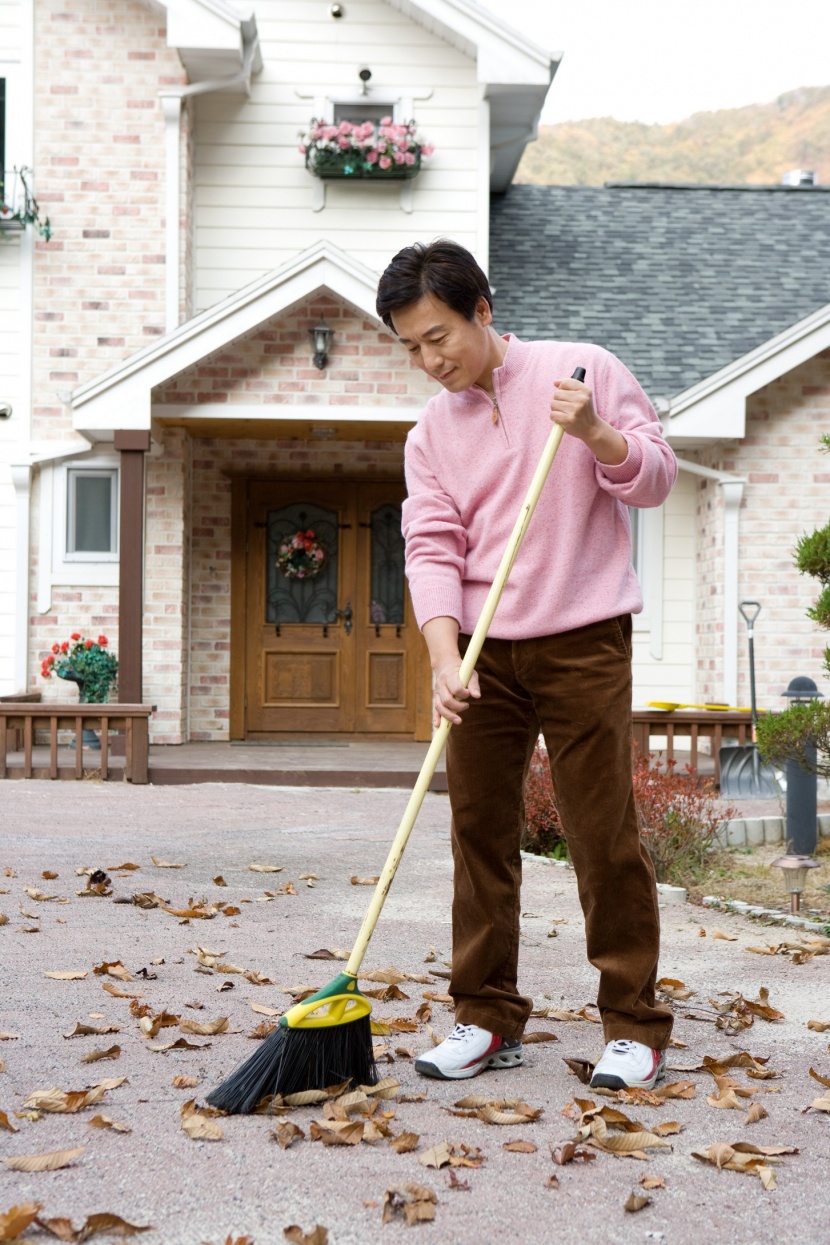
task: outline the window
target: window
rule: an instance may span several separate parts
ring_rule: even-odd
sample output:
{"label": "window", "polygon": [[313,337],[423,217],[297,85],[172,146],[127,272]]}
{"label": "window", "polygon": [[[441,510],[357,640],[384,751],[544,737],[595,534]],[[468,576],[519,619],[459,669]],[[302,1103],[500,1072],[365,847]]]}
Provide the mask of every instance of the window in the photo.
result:
{"label": "window", "polygon": [[114,559],[118,553],[117,530],[117,471],[113,469],[71,468],[67,472],[66,541],[66,560],[87,560],[98,561]]}
{"label": "window", "polygon": [[364,103],[341,103],[334,103],[333,123],[338,125],[343,121],[348,121],[354,124],[361,124],[368,121],[378,126],[382,118],[393,116],[395,111],[395,106],[393,102],[384,103],[380,102]]}

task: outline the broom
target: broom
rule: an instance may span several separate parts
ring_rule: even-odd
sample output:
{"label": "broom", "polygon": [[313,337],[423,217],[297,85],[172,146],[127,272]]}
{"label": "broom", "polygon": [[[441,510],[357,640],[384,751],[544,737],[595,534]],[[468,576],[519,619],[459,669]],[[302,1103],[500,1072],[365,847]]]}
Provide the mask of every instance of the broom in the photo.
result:
{"label": "broom", "polygon": [[[370,1022],[371,1002],[358,988],[358,973],[416,819],[452,725],[442,717],[416,781],[345,970],[323,988],[287,1011],[255,1053],[207,1097],[209,1105],[232,1114],[253,1112],[264,1098],[322,1088],[343,1082],[369,1085],[377,1083]],[[460,668],[459,677],[463,687],[467,686],[560,443],[564,429],[553,426]],[[586,370],[577,367],[572,378],[583,381]]]}

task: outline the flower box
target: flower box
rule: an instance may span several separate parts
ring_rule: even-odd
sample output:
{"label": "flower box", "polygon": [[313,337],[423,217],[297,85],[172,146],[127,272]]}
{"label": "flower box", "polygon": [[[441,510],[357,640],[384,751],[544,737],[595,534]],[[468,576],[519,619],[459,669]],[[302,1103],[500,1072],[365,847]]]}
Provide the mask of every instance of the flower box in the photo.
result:
{"label": "flower box", "polygon": [[400,165],[394,164],[385,169],[365,161],[360,154],[331,155],[313,152],[311,149],[306,152],[306,166],[313,175],[323,179],[359,180],[366,179],[377,181],[402,180],[414,178],[421,170],[421,151],[420,146],[415,153],[414,163]]}
{"label": "flower box", "polygon": [[343,121],[336,125],[313,119],[308,133],[302,136],[300,151],[305,157],[306,168],[316,177],[326,180],[372,180],[377,181],[408,180],[417,176],[421,170],[423,160],[431,155],[433,148],[419,141],[414,122],[395,124],[390,117],[383,117],[378,125],[368,121],[361,124]]}

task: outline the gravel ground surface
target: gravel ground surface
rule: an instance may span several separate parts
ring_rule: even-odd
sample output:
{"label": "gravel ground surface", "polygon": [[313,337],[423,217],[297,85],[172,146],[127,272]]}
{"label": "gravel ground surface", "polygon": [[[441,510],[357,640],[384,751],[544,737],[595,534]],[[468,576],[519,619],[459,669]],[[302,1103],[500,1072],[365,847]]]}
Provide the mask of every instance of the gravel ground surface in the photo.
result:
{"label": "gravel ground surface", "polygon": [[[808,1075],[810,1067],[830,1077],[830,1033],[807,1029],[808,1020],[830,1021],[830,957],[759,956],[746,948],[797,940],[794,934],[690,906],[664,908],[661,972],[697,992],[677,1004],[676,1036],[687,1048],[671,1050],[669,1081],[694,1081],[697,1096],[656,1106],[619,1103],[591,1092],[570,1073],[562,1056],[596,1060],[603,1044],[596,1024],[533,1019],[529,1028],[557,1033],[559,1041],[527,1046],[525,1067],[456,1084],[422,1080],[404,1054],[381,1070],[400,1081],[402,1095],[425,1091],[423,1102],[382,1101],[393,1133],[419,1133],[418,1149],[398,1155],[387,1142],[332,1147],[308,1139],[309,1123],[324,1118],[321,1106],[291,1112],[307,1137],[284,1151],[272,1137],[272,1116],[222,1118],[220,1141],[192,1140],[181,1126],[180,1107],[192,1097],[198,1102],[255,1048],[247,1034],[265,1018],[252,1004],[283,1011],[290,1002],[285,989],[325,984],[339,966],[303,957],[318,948],[350,947],[372,891],[349,880],[377,873],[409,793],[226,786],[131,788],[122,784],[9,782],[2,784],[0,874],[0,1031],[18,1036],[0,1042],[0,1107],[17,1133],[0,1128],[0,1155],[6,1158],[83,1147],[83,1155],[62,1170],[23,1173],[0,1166],[0,1214],[28,1199],[42,1203],[44,1216],[70,1216],[78,1228],[91,1213],[111,1212],[152,1229],[140,1238],[149,1245],[219,1245],[245,1235],[257,1245],[280,1245],[287,1225],[326,1226],[331,1245],[427,1240],[456,1245],[531,1242],[777,1243],[827,1240],[827,1174],[830,1155],[830,1114],[805,1109],[826,1090]],[[451,877],[447,797],[428,796],[364,967],[425,975],[449,959]],[[585,960],[582,923],[572,871],[533,862],[525,865],[521,985],[539,1004],[578,1010],[595,998],[596,974]],[[598,1152],[595,1161],[554,1168],[549,1150],[575,1137],[576,1125],[562,1113],[576,1097],[617,1107],[649,1128],[672,1119],[684,1126],[668,1148],[649,1150],[647,1162]],[[742,1068],[733,1077],[767,1108],[768,1117],[745,1126],[744,1112],[706,1105],[716,1086],[708,1073],[686,1070],[707,1055],[724,1057],[739,1051],[768,1059],[777,1079],[750,1080]],[[738,1141],[799,1148],[776,1167],[778,1189],[767,1192],[758,1178],[698,1163],[691,1151]],[[104,984],[141,995],[140,1003],[203,1023],[227,1016],[229,1033],[187,1039],[203,1049],[151,1050],[184,1035],[172,1026],[147,1040],[125,1000],[105,992]],[[716,1029],[709,999],[733,991],[755,1000],[762,985],[786,1019],[731,1034]],[[473,1091],[491,1097],[516,1096],[545,1113],[528,1124],[501,1126],[446,1113],[456,1100]],[[70,1092],[122,1075],[125,1082],[77,1113],[18,1118],[29,1094],[54,1087]],[[380,1223],[385,1190],[408,1181],[426,1186],[438,1196],[433,1224]],[[185,922],[168,911],[112,902],[143,890],[184,909],[190,900],[236,905],[239,914]],[[450,1168],[427,1169],[418,1157],[442,1142],[481,1148],[483,1166],[453,1169],[465,1188],[450,1188]],[[445,992],[444,978],[401,984],[409,999],[374,1003],[374,1018],[412,1018],[426,991]],[[273,980],[257,986],[241,976],[198,970],[197,945]],[[622,1206],[644,1173],[666,1179],[643,1210],[628,1214]],[[104,868],[112,878],[111,896],[80,897],[82,867]],[[377,1038],[381,1044],[424,1050],[431,1040],[423,1023],[416,1032]],[[118,1026],[118,1033],[65,1038],[77,1023]],[[430,1023],[441,1037],[452,1028],[451,1010],[437,1002]],[[132,981],[93,973],[95,966],[121,960]],[[80,1056],[116,1043],[120,1057],[83,1064]],[[89,1126],[97,1113],[130,1127],[130,1134]],[[535,1143],[535,1153],[507,1152],[504,1144],[519,1139]],[[278,875],[252,872],[252,862],[282,866]],[[176,1075],[197,1078],[196,1088],[173,1088]],[[43,974],[76,970],[88,975],[61,981]],[[290,880],[298,893],[266,898]],[[33,1242],[55,1239],[32,1228],[23,1235]],[[694,1003],[709,1010],[696,1020],[684,1015]],[[128,861],[141,868],[119,874],[113,867]],[[186,867],[157,868],[150,856]],[[60,899],[34,898],[25,887]],[[300,876],[319,875],[312,888]],[[555,1170],[560,1187],[546,1187]]]}

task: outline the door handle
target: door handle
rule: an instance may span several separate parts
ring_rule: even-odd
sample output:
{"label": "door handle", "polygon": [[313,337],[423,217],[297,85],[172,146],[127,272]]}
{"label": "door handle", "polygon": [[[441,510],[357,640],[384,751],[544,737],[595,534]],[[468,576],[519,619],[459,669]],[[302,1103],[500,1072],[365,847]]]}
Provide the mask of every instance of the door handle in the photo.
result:
{"label": "door handle", "polygon": [[353,623],[353,611],[350,602],[347,602],[344,609],[339,609],[334,611],[335,617],[335,621],[342,617],[344,624],[344,631],[347,636],[351,634]]}

